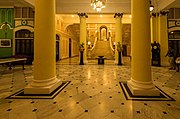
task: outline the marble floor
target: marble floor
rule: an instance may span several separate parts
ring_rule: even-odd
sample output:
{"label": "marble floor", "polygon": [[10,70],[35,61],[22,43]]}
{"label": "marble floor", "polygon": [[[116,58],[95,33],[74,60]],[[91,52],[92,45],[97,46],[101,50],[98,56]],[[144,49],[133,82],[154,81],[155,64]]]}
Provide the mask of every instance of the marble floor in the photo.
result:
{"label": "marble floor", "polygon": [[179,89],[180,85],[180,73],[173,70],[169,70],[168,67],[152,67],[152,79],[155,85],[157,86],[177,101],[138,101],[126,100],[122,91],[119,84],[120,81],[126,81],[130,79],[131,75],[130,61],[126,59],[123,66],[114,65],[114,61],[109,60],[105,61],[105,65],[97,65],[97,61],[90,60],[88,64],[84,65],[78,65],[78,58],[72,58],[70,59],[61,60],[57,62],[57,77],[63,81],[72,81],[69,85],[53,99],[4,99],[8,96],[22,89],[30,82],[33,77],[32,75],[33,71],[33,66],[29,65],[25,65],[26,70],[22,70],[22,66],[15,66],[11,71],[5,66],[0,66],[0,119],[180,119],[180,93]]}

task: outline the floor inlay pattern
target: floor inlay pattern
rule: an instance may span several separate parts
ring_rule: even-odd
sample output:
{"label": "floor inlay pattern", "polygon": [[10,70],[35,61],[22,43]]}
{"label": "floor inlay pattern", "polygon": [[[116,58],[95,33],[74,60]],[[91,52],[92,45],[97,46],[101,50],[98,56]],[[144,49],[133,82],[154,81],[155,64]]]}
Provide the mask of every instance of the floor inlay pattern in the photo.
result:
{"label": "floor inlay pattern", "polygon": [[57,86],[57,90],[56,88],[52,93],[48,94],[24,94],[24,89],[23,89],[19,91],[14,94],[11,95],[6,98],[7,99],[52,99],[62,91],[70,82],[71,81],[68,81],[64,82],[66,81],[62,82],[62,83],[58,88]]}
{"label": "floor inlay pattern", "polygon": [[157,88],[159,90],[160,94],[160,96],[134,96],[131,92],[127,85],[127,83],[119,82],[124,94],[126,99],[129,100],[144,101],[175,101],[175,100],[160,89],[156,86],[154,87]]}
{"label": "floor inlay pattern", "polygon": [[130,62],[124,58],[122,66],[115,65],[113,59],[111,62],[110,60],[106,61],[104,65],[97,65],[97,60],[91,61],[85,65],[78,65],[78,58],[74,58],[61,60],[57,62],[56,67],[57,74],[57,78],[63,81],[70,81],[72,82],[63,89],[57,96],[52,99],[7,99],[5,98],[23,89],[33,78],[33,66],[29,65],[25,65],[25,70],[22,70],[22,66],[18,66],[12,67],[12,70],[10,70],[5,66],[0,66],[0,119],[179,119],[180,115],[180,93],[179,89],[180,85],[180,73],[173,70],[168,70],[169,67],[152,67],[152,80],[154,84],[168,95],[172,97],[176,101],[144,101],[126,100],[122,90],[118,82],[126,82],[131,79],[131,69]]}

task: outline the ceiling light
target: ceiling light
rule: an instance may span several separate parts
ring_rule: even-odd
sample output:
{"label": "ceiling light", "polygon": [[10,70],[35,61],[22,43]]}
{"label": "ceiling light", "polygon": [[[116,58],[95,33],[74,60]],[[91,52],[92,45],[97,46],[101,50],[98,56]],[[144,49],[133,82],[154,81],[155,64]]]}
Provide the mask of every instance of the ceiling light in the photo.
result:
{"label": "ceiling light", "polygon": [[153,5],[150,5],[150,11],[153,11],[154,7]]}
{"label": "ceiling light", "polygon": [[150,2],[150,11],[153,11],[154,7],[151,3],[151,0]]}

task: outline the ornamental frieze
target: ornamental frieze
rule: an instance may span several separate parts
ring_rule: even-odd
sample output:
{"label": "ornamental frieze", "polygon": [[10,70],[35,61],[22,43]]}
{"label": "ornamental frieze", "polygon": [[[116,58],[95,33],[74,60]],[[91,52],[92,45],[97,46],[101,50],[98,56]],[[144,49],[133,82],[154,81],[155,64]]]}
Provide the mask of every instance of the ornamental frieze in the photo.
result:
{"label": "ornamental frieze", "polygon": [[178,20],[168,20],[168,28],[176,27],[180,27],[180,19]]}
{"label": "ornamental frieze", "polygon": [[34,27],[34,19],[16,19],[15,22],[15,27],[24,26]]}

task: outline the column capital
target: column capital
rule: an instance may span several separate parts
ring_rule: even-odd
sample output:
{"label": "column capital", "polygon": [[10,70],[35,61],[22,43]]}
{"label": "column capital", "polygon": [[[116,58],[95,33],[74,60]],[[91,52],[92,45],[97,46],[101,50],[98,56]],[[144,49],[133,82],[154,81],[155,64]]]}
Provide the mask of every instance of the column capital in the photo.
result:
{"label": "column capital", "polygon": [[122,18],[123,17],[123,13],[115,13],[114,18],[119,18],[117,17]]}
{"label": "column capital", "polygon": [[169,11],[160,11],[160,15],[159,13],[160,16],[167,15],[168,15]]}
{"label": "column capital", "polygon": [[152,12],[151,15],[151,17],[154,17],[159,16],[159,13]]}
{"label": "column capital", "polygon": [[78,13],[78,16],[81,17],[88,18],[88,15],[85,13]]}

